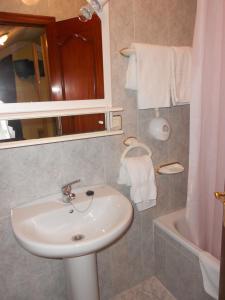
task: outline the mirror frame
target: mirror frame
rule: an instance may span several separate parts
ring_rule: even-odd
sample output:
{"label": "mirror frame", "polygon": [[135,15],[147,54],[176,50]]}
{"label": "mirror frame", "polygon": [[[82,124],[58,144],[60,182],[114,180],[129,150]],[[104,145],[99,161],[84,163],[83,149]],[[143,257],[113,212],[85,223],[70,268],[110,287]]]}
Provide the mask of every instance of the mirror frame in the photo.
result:
{"label": "mirror frame", "polygon": [[[33,118],[59,116],[78,115],[80,111],[96,109],[110,109],[112,106],[111,83],[111,73],[110,50],[109,21],[109,6],[107,3],[104,7],[102,12],[98,15],[101,20],[102,30],[103,65],[104,73],[104,99],[100,99],[68,101],[55,101],[35,102],[13,103],[8,103],[0,104],[0,120],[5,120],[26,119]],[[51,32],[55,21],[55,17],[41,16],[0,12],[0,24],[6,24],[44,26],[47,32]],[[51,87],[52,91],[56,99],[58,91],[61,91],[61,87],[59,88],[56,81],[52,78],[53,85]],[[15,21],[11,19],[12,17],[16,20]]]}

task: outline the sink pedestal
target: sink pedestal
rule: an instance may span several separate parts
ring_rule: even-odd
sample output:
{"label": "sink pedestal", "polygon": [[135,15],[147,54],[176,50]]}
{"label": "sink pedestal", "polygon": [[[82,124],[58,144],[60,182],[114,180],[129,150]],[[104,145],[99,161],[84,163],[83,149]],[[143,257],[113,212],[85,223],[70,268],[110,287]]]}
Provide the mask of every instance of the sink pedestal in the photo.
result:
{"label": "sink pedestal", "polygon": [[66,277],[67,288],[68,298],[70,300],[99,300],[98,280],[97,275],[97,269],[96,254],[95,253],[88,255],[79,257],[71,258],[67,258],[63,259]]}

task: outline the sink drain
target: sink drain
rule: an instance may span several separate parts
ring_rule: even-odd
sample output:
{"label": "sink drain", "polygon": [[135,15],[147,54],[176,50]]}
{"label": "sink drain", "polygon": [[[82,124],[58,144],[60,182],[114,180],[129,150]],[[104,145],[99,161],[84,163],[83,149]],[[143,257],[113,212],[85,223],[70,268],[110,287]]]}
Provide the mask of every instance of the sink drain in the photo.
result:
{"label": "sink drain", "polygon": [[79,241],[85,238],[85,236],[81,234],[78,234],[72,237],[72,241]]}

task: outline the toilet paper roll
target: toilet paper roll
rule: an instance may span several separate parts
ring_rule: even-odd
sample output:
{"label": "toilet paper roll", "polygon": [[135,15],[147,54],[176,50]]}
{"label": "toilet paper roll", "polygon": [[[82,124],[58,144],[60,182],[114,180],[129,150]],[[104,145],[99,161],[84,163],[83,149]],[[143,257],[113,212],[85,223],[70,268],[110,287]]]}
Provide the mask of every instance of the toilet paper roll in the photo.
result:
{"label": "toilet paper roll", "polygon": [[149,125],[149,134],[154,138],[158,140],[165,141],[169,139],[171,132],[171,128],[169,122],[164,118],[159,117],[152,119]]}

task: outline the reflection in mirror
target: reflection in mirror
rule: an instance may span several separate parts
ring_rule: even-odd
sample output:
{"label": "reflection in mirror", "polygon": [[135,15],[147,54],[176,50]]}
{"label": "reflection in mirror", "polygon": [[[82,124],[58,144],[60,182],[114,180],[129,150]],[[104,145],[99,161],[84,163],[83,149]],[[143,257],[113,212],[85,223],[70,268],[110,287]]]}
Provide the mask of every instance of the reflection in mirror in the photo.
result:
{"label": "reflection in mirror", "polygon": [[[28,27],[8,25],[0,25],[0,100],[5,103],[12,103],[42,101],[50,100],[49,73],[46,36],[44,27]],[[6,37],[4,42],[1,44],[1,36]]]}
{"label": "reflection in mirror", "polygon": [[[80,116],[74,116],[41,118],[35,119],[12,120],[8,121],[0,120],[0,142],[16,141],[54,137],[72,134],[82,133],[93,132],[92,127],[86,124],[83,128],[85,122],[79,122],[82,118],[84,119],[90,117],[90,115],[82,115]],[[96,116],[95,120],[97,128],[98,127],[97,131],[101,131],[105,130],[105,122],[101,121]]]}
{"label": "reflection in mirror", "polygon": [[62,96],[63,100],[73,100],[104,99],[104,87],[103,64],[102,44],[101,21],[99,17],[94,14],[91,20],[84,23],[79,20],[79,18],[74,18],[56,22],[55,28],[57,33],[56,38],[57,50],[58,58],[56,63],[60,63],[58,67],[59,71],[58,76],[58,82],[61,82],[62,90]]}
{"label": "reflection in mirror", "polygon": [[[104,85],[103,62],[101,19],[95,14],[90,21],[84,23],[80,21],[78,17],[61,21],[55,22],[54,18],[49,17],[49,23],[45,26],[38,23],[38,17],[36,17],[37,24],[33,23],[34,25],[29,24],[25,25],[26,21],[26,15],[19,15],[11,14],[11,20],[8,13],[6,22],[4,19],[4,13],[0,13],[0,100],[5,103],[36,102],[54,100],[85,100],[104,99]],[[20,25],[16,22],[16,18],[23,18],[24,22]],[[57,92],[54,90],[57,86]]]}

